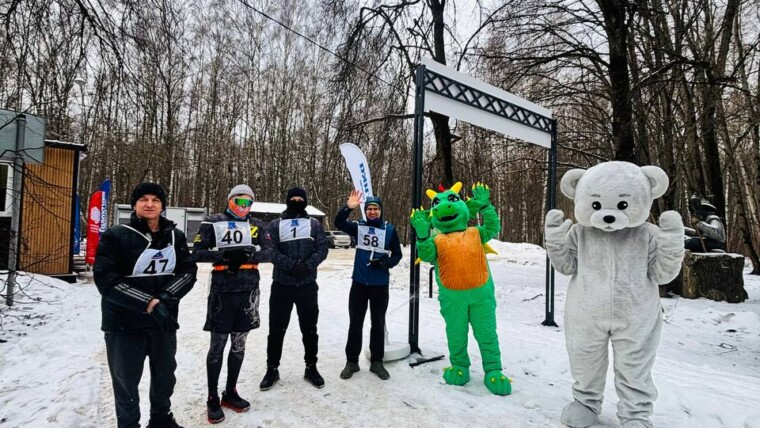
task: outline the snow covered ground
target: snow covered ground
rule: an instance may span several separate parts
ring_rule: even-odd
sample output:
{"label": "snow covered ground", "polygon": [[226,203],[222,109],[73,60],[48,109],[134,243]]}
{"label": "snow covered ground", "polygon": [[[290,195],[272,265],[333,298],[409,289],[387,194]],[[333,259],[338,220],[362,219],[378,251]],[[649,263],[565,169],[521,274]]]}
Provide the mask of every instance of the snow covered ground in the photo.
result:
{"label": "snow covered ground", "polygon": [[[505,373],[513,379],[513,394],[504,398],[490,394],[482,384],[483,375],[476,343],[471,339],[472,381],[462,388],[444,385],[441,375],[446,359],[411,368],[406,360],[386,364],[392,379],[383,382],[368,371],[368,361],[360,361],[362,370],[349,380],[340,380],[339,373],[345,363],[344,348],[348,323],[347,305],[353,250],[333,250],[320,269],[320,367],[327,385],[318,391],[303,380],[303,352],[295,313],[288,331],[280,373],[282,380],[270,391],[262,392],[257,389],[265,370],[268,303],[271,266],[262,267],[262,328],[251,332],[238,391],[252,402],[252,411],[241,415],[227,410],[227,419],[220,426],[248,427],[449,426],[518,427],[562,427],[558,420],[562,406],[571,399],[569,366],[565,349],[562,322],[567,277],[557,275],[556,302],[558,328],[540,326],[544,316],[544,251],[535,245],[492,243],[500,255],[489,257],[496,284],[498,329]],[[92,283],[68,284],[42,276],[24,277],[24,292],[13,309],[3,311],[0,333],[0,427],[115,427],[113,402],[100,323],[99,294]],[[666,321],[653,377],[661,395],[655,405],[655,425],[662,427],[760,427],[760,278],[744,274],[749,300],[741,304],[675,298],[662,300]],[[179,422],[186,427],[208,427],[205,418],[206,379],[205,362],[209,334],[202,332],[209,265],[201,265],[198,283],[181,304],[177,379],[173,408]],[[407,341],[409,260],[405,258],[392,274],[391,297],[387,319],[392,341]],[[427,265],[423,265],[423,296],[421,300],[420,347],[426,355],[447,354],[443,320],[438,312],[438,300],[427,298]],[[610,369],[602,417],[605,426],[619,427],[614,408],[617,400]],[[147,422],[149,377],[147,366],[141,387],[142,393],[143,423]]]}

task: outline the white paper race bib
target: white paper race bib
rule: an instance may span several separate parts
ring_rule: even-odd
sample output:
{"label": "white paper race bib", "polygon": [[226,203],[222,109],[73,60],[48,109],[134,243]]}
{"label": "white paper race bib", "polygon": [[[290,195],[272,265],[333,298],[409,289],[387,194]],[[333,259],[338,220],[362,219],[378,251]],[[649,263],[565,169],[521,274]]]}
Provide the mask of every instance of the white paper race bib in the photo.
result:
{"label": "white paper race bib", "polygon": [[174,246],[170,245],[162,249],[154,249],[148,248],[143,251],[135,264],[132,273],[129,277],[139,277],[165,275],[172,275],[176,265],[176,254]]}
{"label": "white paper race bib", "polygon": [[216,241],[215,245],[217,249],[234,247],[251,246],[252,244],[250,226],[248,222],[234,221],[222,221],[213,223]]}
{"label": "white paper race bib", "polygon": [[311,223],[310,218],[299,218],[295,219],[282,219],[279,223],[279,230],[280,242],[284,242],[302,239],[311,239]]}
{"label": "white paper race bib", "polygon": [[386,230],[371,226],[363,225],[358,225],[357,242],[357,247],[361,249],[373,252],[386,252],[385,250]]}

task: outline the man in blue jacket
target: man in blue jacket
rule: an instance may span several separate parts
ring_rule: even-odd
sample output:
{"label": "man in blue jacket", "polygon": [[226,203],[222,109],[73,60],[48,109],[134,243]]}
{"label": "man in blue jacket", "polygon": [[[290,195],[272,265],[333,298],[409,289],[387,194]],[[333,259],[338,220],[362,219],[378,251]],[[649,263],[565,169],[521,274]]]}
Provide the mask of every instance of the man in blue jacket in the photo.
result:
{"label": "man in blue jacket", "polygon": [[268,230],[272,245],[271,258],[273,265],[273,280],[269,303],[269,332],[267,344],[267,371],[260,385],[260,390],[269,390],[279,379],[278,367],[280,363],[284,338],[290,319],[293,306],[296,306],[305,354],[304,358],[306,366],[304,378],[317,388],[324,387],[324,380],[316,368],[318,347],[317,323],[319,311],[318,302],[317,267],[326,259],[328,252],[328,241],[320,221],[310,217],[306,214],[307,198],[306,190],[295,187],[288,190],[286,200],[286,209],[281,216],[270,223]]}
{"label": "man in blue jacket", "polygon": [[358,360],[362,345],[362,330],[368,305],[371,317],[370,344],[371,360],[370,371],[376,374],[380,379],[387,380],[390,376],[383,364],[385,319],[389,298],[389,269],[397,265],[402,257],[400,242],[395,227],[382,219],[382,203],[379,197],[368,197],[365,202],[366,221],[348,222],[347,220],[352,210],[360,205],[362,193],[354,190],[350,195],[346,204],[337,214],[335,220],[335,227],[354,237],[357,242],[351,289],[349,295],[349,310],[350,322],[346,350],[347,363],[340,375],[342,379],[348,379],[359,370]]}

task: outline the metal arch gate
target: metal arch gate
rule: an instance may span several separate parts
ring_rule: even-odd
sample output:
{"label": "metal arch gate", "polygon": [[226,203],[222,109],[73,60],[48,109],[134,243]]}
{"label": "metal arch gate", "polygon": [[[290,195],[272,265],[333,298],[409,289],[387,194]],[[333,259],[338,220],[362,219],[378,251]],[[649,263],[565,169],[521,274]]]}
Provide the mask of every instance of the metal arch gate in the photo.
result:
{"label": "metal arch gate", "polygon": [[[414,138],[412,173],[412,207],[421,207],[423,156],[423,138],[426,95],[435,98],[437,106],[429,108],[446,115],[548,148],[548,189],[546,199],[546,211],[556,207],[557,121],[546,114],[547,110],[507,92],[478,81],[428,59],[424,59],[415,69],[415,93]],[[411,352],[419,352],[419,322],[420,266],[414,263],[417,257],[416,240],[412,239],[410,257],[410,286],[409,341]],[[547,256],[546,263],[546,287],[545,320],[541,323],[546,326],[558,326],[554,320],[554,270]]]}

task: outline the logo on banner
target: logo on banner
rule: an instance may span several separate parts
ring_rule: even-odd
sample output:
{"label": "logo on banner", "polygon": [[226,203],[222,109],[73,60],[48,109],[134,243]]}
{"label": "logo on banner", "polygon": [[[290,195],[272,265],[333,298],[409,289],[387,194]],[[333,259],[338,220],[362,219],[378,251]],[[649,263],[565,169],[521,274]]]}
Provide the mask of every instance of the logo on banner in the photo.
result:
{"label": "logo on banner", "polygon": [[163,259],[164,257],[160,251],[159,251],[150,258],[155,259]]}
{"label": "logo on banner", "polygon": [[363,192],[366,195],[370,194],[369,182],[365,166],[365,164],[361,162],[360,167],[361,177],[361,181]]}
{"label": "logo on banner", "polygon": [[364,211],[364,202],[367,197],[373,196],[371,176],[368,164],[366,158],[361,150],[356,145],[349,143],[344,143],[340,145],[340,150],[345,160],[346,166],[350,175],[354,189],[363,193],[363,196],[360,202],[362,218],[367,219]]}
{"label": "logo on banner", "polygon": [[371,235],[376,235],[375,229],[374,227],[370,227],[368,230],[368,234]]}
{"label": "logo on banner", "polygon": [[[93,222],[98,223],[100,222],[101,216],[101,211],[99,207],[93,207],[90,212],[90,218],[91,218]],[[99,229],[99,224],[98,227]]]}
{"label": "logo on banner", "polygon": [[293,226],[297,226],[299,225],[299,221],[296,219],[292,219],[290,225]]}
{"label": "logo on banner", "polygon": [[237,230],[237,224],[234,222],[228,222],[228,229],[231,230]]}

